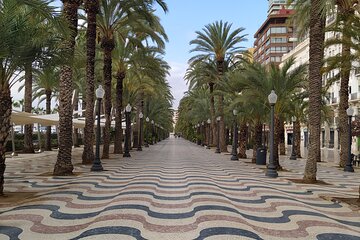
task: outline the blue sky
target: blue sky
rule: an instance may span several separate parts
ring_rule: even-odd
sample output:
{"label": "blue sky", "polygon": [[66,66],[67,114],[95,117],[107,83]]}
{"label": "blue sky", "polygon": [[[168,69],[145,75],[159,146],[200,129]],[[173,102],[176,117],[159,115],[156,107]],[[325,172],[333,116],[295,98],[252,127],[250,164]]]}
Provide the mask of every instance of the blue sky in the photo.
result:
{"label": "blue sky", "polygon": [[[187,66],[187,61],[191,56],[189,52],[192,47],[188,43],[196,37],[195,31],[200,30],[207,24],[220,20],[226,21],[233,24],[233,28],[244,27],[244,34],[248,34],[248,41],[243,43],[243,46],[247,48],[253,46],[253,35],[261,25],[266,18],[267,14],[268,0],[177,0],[166,0],[169,10],[168,14],[164,14],[162,10],[156,11],[161,18],[161,22],[164,27],[169,38],[169,42],[166,45],[166,51],[165,60],[168,62],[172,69],[168,78],[169,83],[172,87],[172,92],[175,98],[173,106],[176,109],[180,100],[187,89],[186,83],[183,79]],[[56,4],[61,5],[61,1],[57,0]]]}
{"label": "blue sky", "polygon": [[243,43],[243,46],[247,48],[253,46],[254,40],[253,35],[262,24],[267,16],[268,0],[224,0],[220,1],[216,0],[167,0],[169,11],[166,15],[162,11],[158,11],[158,14],[169,38],[169,41],[166,46],[166,51],[165,60],[172,66],[171,75],[168,79],[172,87],[172,92],[175,98],[173,106],[176,109],[180,100],[187,89],[186,83],[183,79],[187,66],[187,62],[191,55],[189,52],[192,47],[188,43],[196,37],[195,31],[201,30],[207,24],[220,20],[226,21],[233,24],[233,29],[240,27],[245,28],[244,32],[247,36],[248,41]]}

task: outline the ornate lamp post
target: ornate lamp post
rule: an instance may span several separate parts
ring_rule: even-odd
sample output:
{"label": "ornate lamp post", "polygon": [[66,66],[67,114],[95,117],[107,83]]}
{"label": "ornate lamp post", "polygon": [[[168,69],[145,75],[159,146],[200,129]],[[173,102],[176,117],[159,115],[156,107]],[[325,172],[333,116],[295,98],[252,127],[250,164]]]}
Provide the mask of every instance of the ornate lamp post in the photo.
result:
{"label": "ornate lamp post", "polygon": [[197,126],[197,145],[201,145],[201,141],[200,137],[201,133],[200,128],[200,124],[199,123],[195,126]]}
{"label": "ornate lamp post", "polygon": [[142,151],[142,133],[143,129],[142,131],[143,127],[143,116],[144,116],[142,112],[140,112],[139,115],[140,122],[139,137],[137,151]]}
{"label": "ornate lamp post", "polygon": [[12,145],[12,151],[11,156],[14,157],[19,155],[16,153],[15,144],[15,134],[14,129],[14,125],[12,122],[11,129]]}
{"label": "ornate lamp post", "polygon": [[152,128],[152,138],[151,143],[154,144],[155,142],[155,138],[154,140],[155,135],[154,126],[155,128],[154,124],[154,120],[151,120]]}
{"label": "ornate lamp post", "polygon": [[237,110],[235,109],[233,110],[234,120],[234,124],[233,128],[234,128],[233,140],[232,153],[231,160],[235,161],[238,160],[239,160],[237,154],[237,149],[238,135],[237,124],[236,120],[237,114]]}
{"label": "ornate lamp post", "polygon": [[221,116],[219,116],[216,118],[217,122],[217,144],[215,153],[219,153],[221,152],[220,149],[220,124]]}
{"label": "ornate lamp post", "polygon": [[208,140],[207,147],[205,148],[210,149],[211,139],[211,127],[210,123],[211,125],[211,120],[209,119],[207,120],[208,126]]}
{"label": "ornate lamp post", "polygon": [[103,169],[100,158],[100,136],[101,132],[100,123],[101,101],[104,96],[105,92],[101,85],[99,85],[95,92],[98,104],[97,108],[97,124],[96,141],[95,158],[93,162],[93,164],[91,168],[91,171],[103,171]]}
{"label": "ornate lamp post", "polygon": [[201,146],[204,146],[205,144],[206,133],[204,123],[205,125],[204,120],[201,124],[201,136],[202,134]]}
{"label": "ornate lamp post", "polygon": [[268,98],[271,108],[271,112],[270,131],[270,154],[269,163],[267,167],[266,176],[274,178],[276,178],[278,175],[276,168],[274,164],[274,107],[277,100],[277,95],[276,95],[274,90],[273,89],[269,95],[268,94]]}
{"label": "ornate lamp post", "polygon": [[344,171],[349,172],[354,172],[354,170],[352,164],[351,154],[352,136],[352,131],[351,126],[352,128],[351,120],[352,122],[352,116],[354,112],[354,111],[350,106],[346,111],[346,112],[348,116],[349,127],[348,130],[348,139],[349,143],[348,152],[348,158],[346,166],[344,167]]}
{"label": "ornate lamp post", "polygon": [[145,140],[144,147],[149,147],[148,141],[149,133],[148,129],[149,127],[149,122],[150,120],[147,116],[146,121],[146,125]]}
{"label": "ornate lamp post", "polygon": [[132,108],[130,104],[127,104],[126,108],[125,109],[125,118],[126,122],[125,139],[125,143],[124,145],[125,149],[123,155],[123,157],[131,157],[129,150],[130,150],[130,137],[131,139],[130,133],[130,129],[131,121],[130,117],[131,111]]}
{"label": "ornate lamp post", "polygon": [[296,146],[296,136],[295,127],[295,123],[297,119],[296,116],[293,116],[291,119],[293,123],[293,135],[292,148],[292,152],[290,158],[290,160],[295,160],[297,159]]}

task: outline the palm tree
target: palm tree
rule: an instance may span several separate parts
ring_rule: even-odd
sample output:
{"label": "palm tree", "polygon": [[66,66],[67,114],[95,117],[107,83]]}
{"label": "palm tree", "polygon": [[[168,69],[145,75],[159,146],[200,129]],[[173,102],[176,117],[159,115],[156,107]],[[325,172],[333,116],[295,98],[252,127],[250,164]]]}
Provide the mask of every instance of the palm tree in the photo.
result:
{"label": "palm tree", "polygon": [[197,62],[192,62],[186,72],[185,78],[189,85],[189,89],[200,87],[204,85],[208,85],[210,92],[210,97],[211,129],[210,134],[213,136],[209,138],[213,141],[209,145],[214,146],[215,145],[216,137],[215,137],[217,133],[216,128],[215,102],[214,93],[214,86],[218,81],[218,76],[216,67],[216,63],[213,61],[209,62],[205,61]]}
{"label": "palm tree", "polygon": [[62,50],[69,62],[62,65],[60,69],[59,99],[59,151],[57,157],[57,161],[54,168],[54,175],[71,175],[73,170],[72,159],[71,152],[72,154],[72,126],[72,117],[73,109],[71,101],[73,89],[72,68],[75,44],[75,39],[77,35],[78,16],[77,11],[81,3],[81,0],[62,0],[63,4],[63,16],[66,20],[71,34],[63,41]]}
{"label": "palm tree", "polygon": [[342,44],[342,51],[340,55],[331,57],[328,60],[329,65],[326,69],[330,70],[336,68],[340,68],[340,89],[339,94],[340,98],[339,105],[339,123],[338,125],[339,129],[341,149],[340,154],[340,160],[339,165],[343,168],[346,164],[349,145],[347,132],[348,126],[348,117],[345,110],[349,107],[348,101],[349,99],[349,84],[350,74],[352,67],[352,58],[351,47],[355,44],[351,43],[354,35],[351,29],[354,28],[354,20],[357,21],[358,16],[355,16],[355,10],[354,5],[358,1],[348,0],[337,0],[334,2],[338,5],[336,20],[334,24],[327,29],[329,31],[341,33],[341,37],[330,39],[324,44],[327,46],[338,44]]}
{"label": "palm tree", "polygon": [[[220,79],[222,79],[224,72],[224,63],[229,56],[233,56],[242,52],[242,48],[237,45],[246,40],[245,35],[240,35],[245,28],[238,28],[233,31],[231,31],[232,24],[225,23],[216,21],[215,23],[210,24],[206,25],[202,32],[196,31],[197,37],[189,43],[196,46],[190,52],[201,52],[201,54],[195,56],[190,59],[190,62],[198,61],[202,61],[207,59],[211,59],[216,61],[217,68],[218,74]],[[223,101],[223,96],[219,96],[218,112],[221,117],[220,124],[220,141],[221,151],[227,151],[227,145],[225,139],[225,126],[224,122]]]}
{"label": "palm tree", "polygon": [[[48,66],[41,71],[36,71],[34,77],[35,81],[33,86],[34,98],[40,98],[39,103],[45,100],[46,102],[46,114],[51,114],[51,100],[54,96],[54,92],[57,94],[59,82],[58,77],[58,73],[59,73],[58,69],[52,66]],[[45,151],[51,151],[51,126],[47,126],[46,134]]]}
{"label": "palm tree", "polygon": [[311,0],[310,8],[309,27],[310,36],[309,63],[309,129],[309,151],[303,178],[305,182],[316,182],[317,162],[320,155],[320,133],[321,119],[319,113],[321,109],[321,92],[322,84],[321,67],[322,69],[324,50],[323,52],[325,20],[323,1],[319,0]]}
{"label": "palm tree", "polygon": [[82,156],[82,164],[89,164],[93,162],[94,156],[93,146],[94,142],[94,94],[95,88],[94,84],[95,74],[95,67],[96,27],[96,17],[99,11],[99,0],[85,0],[85,10],[87,14],[86,46],[87,61],[86,68],[86,89],[85,100],[86,104],[85,117],[84,140],[84,150]]}
{"label": "palm tree", "polygon": [[0,116],[2,116],[0,120],[0,195],[3,195],[5,164],[5,145],[10,129],[10,120],[12,108],[12,99],[10,93],[10,89],[17,77],[16,72],[20,72],[22,64],[25,60],[21,58],[23,49],[28,43],[23,41],[28,24],[21,14],[24,7],[29,7],[29,15],[39,15],[46,16],[50,21],[53,15],[45,3],[45,2],[38,0],[31,1],[31,0],[25,2],[12,0],[5,0],[0,2],[0,24],[2,27],[1,33],[0,50]]}

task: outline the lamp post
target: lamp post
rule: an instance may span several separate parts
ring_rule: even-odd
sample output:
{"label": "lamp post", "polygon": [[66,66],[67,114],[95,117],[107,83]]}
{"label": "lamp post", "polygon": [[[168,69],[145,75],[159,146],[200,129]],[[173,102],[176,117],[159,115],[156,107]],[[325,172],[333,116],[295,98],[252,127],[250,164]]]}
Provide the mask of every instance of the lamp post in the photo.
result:
{"label": "lamp post", "polygon": [[151,120],[152,128],[152,136],[151,140],[152,138],[151,143],[154,144],[155,143],[154,134],[155,136],[154,129],[154,120]]}
{"label": "lamp post", "polygon": [[201,141],[200,136],[201,135],[200,124],[199,123],[195,126],[197,126],[197,145],[201,145]]}
{"label": "lamp post", "polygon": [[274,106],[277,100],[277,95],[276,95],[274,90],[273,89],[269,95],[268,94],[268,98],[271,108],[271,112],[270,131],[270,154],[269,163],[267,167],[266,176],[274,178],[276,178],[278,175],[276,168],[274,164]]}
{"label": "lamp post", "polygon": [[142,131],[143,125],[142,127],[143,123],[143,116],[144,116],[142,112],[140,112],[139,115],[140,122],[139,137],[137,151],[142,151],[142,133],[143,129]]}
{"label": "lamp post", "polygon": [[219,116],[216,118],[217,122],[217,144],[215,153],[219,153],[221,152],[220,149],[220,124],[221,116]]}
{"label": "lamp post", "polygon": [[16,153],[15,144],[15,135],[14,128],[14,124],[11,125],[11,129],[12,145],[12,151],[11,155],[12,157],[17,156],[19,155]]}
{"label": "lamp post", "polygon": [[290,158],[290,160],[295,160],[297,159],[296,146],[296,136],[295,127],[295,123],[297,119],[296,116],[294,116],[291,118],[293,125],[293,135],[292,148],[292,152]]}
{"label": "lamp post", "polygon": [[201,123],[201,136],[202,134],[201,146],[204,146],[205,144],[206,132],[204,124],[205,124],[204,121]]}
{"label": "lamp post", "polygon": [[101,132],[100,123],[101,101],[104,96],[105,92],[101,85],[99,85],[95,92],[97,100],[97,105],[98,103],[97,110],[97,118],[96,141],[95,156],[92,167],[91,166],[91,171],[103,171],[103,169],[100,158],[100,136]]}
{"label": "lamp post", "polygon": [[208,126],[208,140],[207,147],[205,148],[210,149],[211,139],[211,127],[210,123],[211,125],[211,120],[209,119],[207,120]]}
{"label": "lamp post", "polygon": [[148,140],[148,134],[149,130],[148,132],[149,124],[150,119],[148,117],[144,120],[146,120],[146,125],[145,140],[144,147],[149,147]]}
{"label": "lamp post", "polygon": [[349,127],[348,130],[348,139],[349,143],[348,150],[348,158],[346,166],[344,167],[344,171],[349,172],[354,172],[354,170],[352,164],[351,154],[352,136],[352,131],[351,127],[352,116],[354,112],[354,111],[350,106],[346,111],[346,112],[348,116]]}
{"label": "lamp post", "polygon": [[129,150],[130,148],[130,137],[131,139],[130,132],[130,128],[131,122],[130,117],[132,106],[131,108],[130,104],[127,104],[126,108],[125,109],[125,119],[126,123],[125,138],[125,143],[124,145],[125,149],[123,155],[123,157],[131,157]]}
{"label": "lamp post", "polygon": [[237,110],[235,109],[233,110],[234,120],[234,124],[233,129],[234,127],[233,140],[232,153],[231,160],[235,161],[239,160],[237,154],[237,149],[238,135],[237,124],[236,120],[237,114]]}

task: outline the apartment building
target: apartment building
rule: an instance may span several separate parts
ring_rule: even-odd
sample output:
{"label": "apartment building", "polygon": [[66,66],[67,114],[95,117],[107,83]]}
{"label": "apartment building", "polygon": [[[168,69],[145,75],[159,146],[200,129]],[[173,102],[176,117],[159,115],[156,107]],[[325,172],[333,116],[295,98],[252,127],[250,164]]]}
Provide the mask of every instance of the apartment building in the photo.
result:
{"label": "apartment building", "polygon": [[[338,126],[338,112],[339,100],[340,80],[330,85],[327,91],[327,95],[325,100],[331,109],[330,118],[330,122],[323,122],[321,129],[321,145],[324,150],[328,149],[332,149],[336,150],[340,149]],[[307,64],[309,61],[309,38],[307,37],[302,41],[291,51],[283,56],[280,67],[291,57],[295,58],[294,68],[301,64]],[[354,115],[360,115],[360,74],[354,70],[350,73],[349,86],[349,104],[354,110]],[[341,45],[334,45],[327,47],[324,51],[324,59],[341,53]],[[328,82],[329,80],[339,73],[339,70],[335,69],[323,75],[322,84],[324,87]],[[302,126],[301,135],[302,142],[306,147],[308,140],[308,130],[306,125]],[[325,40],[336,37],[340,37],[340,33],[328,32],[325,35]],[[291,138],[292,132],[292,125],[286,125],[286,136]],[[359,153],[355,138],[353,137],[352,152]],[[332,17],[328,19],[327,23],[329,24],[335,19]]]}
{"label": "apartment building", "polygon": [[284,1],[276,0],[270,0],[269,3],[268,17],[262,25],[254,35],[255,40],[254,45],[254,61],[259,62],[264,65],[268,65],[272,63],[276,65],[280,65],[282,55],[292,50],[294,46],[292,39],[294,39],[294,30],[293,26],[290,26],[287,20],[295,11],[291,9],[287,9],[285,4],[281,3]]}

